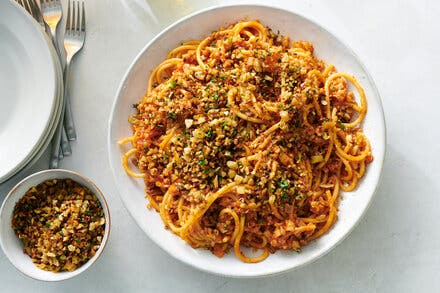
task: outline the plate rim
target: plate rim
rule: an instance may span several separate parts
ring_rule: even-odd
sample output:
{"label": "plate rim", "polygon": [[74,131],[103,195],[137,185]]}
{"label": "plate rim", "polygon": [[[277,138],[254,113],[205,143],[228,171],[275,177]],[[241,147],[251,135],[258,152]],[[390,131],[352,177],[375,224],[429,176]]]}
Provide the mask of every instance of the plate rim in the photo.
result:
{"label": "plate rim", "polygon": [[29,29],[35,31],[38,36],[44,43],[44,47],[47,47],[47,51],[51,58],[47,67],[53,72],[54,79],[50,83],[53,90],[50,96],[53,96],[49,114],[46,120],[43,131],[41,132],[34,145],[30,149],[26,155],[23,155],[21,161],[14,167],[0,175],[0,184],[5,182],[18,173],[27,166],[29,162],[31,162],[34,156],[38,151],[40,146],[44,143],[45,138],[50,131],[50,127],[54,117],[54,110],[56,110],[58,102],[58,84],[57,75],[58,73],[57,64],[54,58],[52,46],[48,37],[36,21],[17,3],[13,1],[5,1],[0,4],[12,10],[16,10],[29,25]]}
{"label": "plate rim", "polygon": [[[153,242],[161,249],[174,258],[187,265],[198,270],[220,276],[239,278],[256,278],[277,275],[298,269],[306,265],[314,262],[330,252],[349,236],[362,220],[370,207],[377,193],[378,188],[381,184],[384,163],[386,157],[387,133],[385,115],[383,107],[382,99],[373,78],[361,59],[349,45],[339,36],[330,30],[324,25],[310,17],[299,12],[276,5],[268,4],[246,4],[238,3],[236,4],[223,4],[211,6],[196,11],[175,21],[163,29],[148,42],[138,53],[128,67],[119,85],[113,101],[108,122],[107,141],[107,153],[111,171],[118,195],[126,209],[136,224],[140,229]],[[194,17],[215,10],[220,10],[226,8],[235,8],[233,7],[246,8],[258,8],[275,10],[293,15],[318,27],[325,33],[332,37],[345,47],[364,72],[373,92],[377,98],[378,111],[381,119],[377,122],[381,124],[383,130],[379,137],[383,138],[382,143],[379,147],[381,151],[378,157],[378,174],[374,189],[369,197],[367,204],[360,214],[358,218],[342,237],[341,237],[332,245],[322,250],[310,259],[294,267],[278,269],[273,269],[268,273],[247,274],[227,273],[222,273],[185,260],[172,250],[168,249],[144,230],[138,220],[129,208],[127,203],[117,182],[117,176],[112,158],[112,138],[113,120],[122,90],[126,84],[130,73],[145,52],[155,42],[174,28]],[[375,161],[377,159],[375,154]]]}
{"label": "plate rim", "polygon": [[29,159],[17,173],[13,174],[8,180],[20,172],[34,165],[44,153],[52,141],[52,139],[56,131],[56,127],[58,124],[62,116],[62,106],[64,102],[64,87],[63,76],[61,67],[60,62],[56,54],[55,48],[50,47],[56,64],[58,73],[57,82],[57,100],[55,109],[53,109],[51,121],[45,134],[32,156]]}

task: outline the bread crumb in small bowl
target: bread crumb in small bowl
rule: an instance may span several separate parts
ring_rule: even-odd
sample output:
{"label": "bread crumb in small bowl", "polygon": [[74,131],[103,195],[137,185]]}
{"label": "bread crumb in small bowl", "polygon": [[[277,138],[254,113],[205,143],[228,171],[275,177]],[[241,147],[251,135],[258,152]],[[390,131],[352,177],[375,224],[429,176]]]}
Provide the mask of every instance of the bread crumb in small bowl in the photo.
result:
{"label": "bread crumb in small bowl", "polygon": [[24,274],[38,280],[51,281],[57,281],[67,279],[77,275],[84,271],[93,264],[102,252],[108,239],[110,227],[110,217],[108,207],[103,194],[92,181],[75,172],[64,170],[46,170],[32,175],[24,179],[13,188],[5,199],[0,212],[0,243],[5,254],[14,266]]}

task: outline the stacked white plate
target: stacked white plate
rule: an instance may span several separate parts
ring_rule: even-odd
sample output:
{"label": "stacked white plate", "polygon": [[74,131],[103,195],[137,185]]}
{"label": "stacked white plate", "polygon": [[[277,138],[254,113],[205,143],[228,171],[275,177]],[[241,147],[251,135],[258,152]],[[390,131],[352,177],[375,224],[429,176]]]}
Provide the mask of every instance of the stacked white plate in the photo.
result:
{"label": "stacked white plate", "polygon": [[56,126],[60,119],[63,100],[63,84],[62,71],[56,52],[49,39],[39,24],[16,3],[11,1],[0,1],[0,184],[10,177],[34,163],[43,153],[48,146],[55,131]]}

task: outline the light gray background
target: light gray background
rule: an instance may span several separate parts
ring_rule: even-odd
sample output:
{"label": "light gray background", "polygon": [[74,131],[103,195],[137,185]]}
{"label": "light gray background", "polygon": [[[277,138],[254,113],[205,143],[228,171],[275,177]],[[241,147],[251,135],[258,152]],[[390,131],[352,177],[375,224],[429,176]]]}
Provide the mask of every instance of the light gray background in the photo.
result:
{"label": "light gray background", "polygon": [[[73,64],[72,100],[79,139],[73,145],[74,154],[63,161],[61,167],[77,171],[90,177],[102,188],[109,202],[112,218],[111,236],[104,254],[92,268],[74,279],[56,283],[46,283],[33,280],[21,275],[0,251],[0,292],[248,292],[438,292],[440,285],[440,196],[440,132],[438,126],[440,99],[439,94],[440,74],[440,1],[389,1],[371,0],[367,1],[337,0],[260,1],[116,0],[88,0],[87,5],[87,39],[85,47]],[[163,28],[184,15],[221,2],[226,3],[270,3],[300,13],[317,21],[348,43],[361,58],[375,80],[382,98],[387,122],[388,146],[382,181],[372,205],[359,225],[349,237],[327,255],[307,266],[278,276],[258,279],[234,279],[215,276],[200,272],[174,260],[148,239],[136,225],[123,206],[113,184],[106,151],[107,124],[111,106],[119,83],[132,60],[146,43]],[[0,201],[16,182],[28,174],[46,167],[47,155],[35,166],[0,186]]]}

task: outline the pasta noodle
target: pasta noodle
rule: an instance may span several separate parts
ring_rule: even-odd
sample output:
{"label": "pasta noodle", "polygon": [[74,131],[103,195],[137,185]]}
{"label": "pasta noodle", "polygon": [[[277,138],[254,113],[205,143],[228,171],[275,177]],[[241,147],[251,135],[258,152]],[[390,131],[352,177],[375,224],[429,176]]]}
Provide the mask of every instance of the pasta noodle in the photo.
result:
{"label": "pasta noodle", "polygon": [[[130,144],[134,147],[122,155],[122,163],[129,176],[144,179],[150,207],[159,213],[166,227],[179,236],[194,248],[203,247],[220,257],[232,249],[241,261],[252,263],[260,262],[278,249],[299,251],[302,247],[327,232],[336,221],[340,191],[350,191],[355,189],[373,158],[369,141],[362,131],[361,125],[367,112],[367,100],[362,87],[353,76],[336,71],[335,67],[315,58],[313,45],[305,41],[293,41],[265,27],[257,20],[239,22],[214,32],[202,41],[191,40],[170,51],[166,59],[151,72],[146,96],[136,105],[137,112],[129,118],[134,136],[120,140],[121,146]],[[256,257],[243,254],[243,246],[259,250]],[[130,169],[130,158],[140,171],[136,172]],[[356,96],[350,89],[351,84],[356,90]]]}

